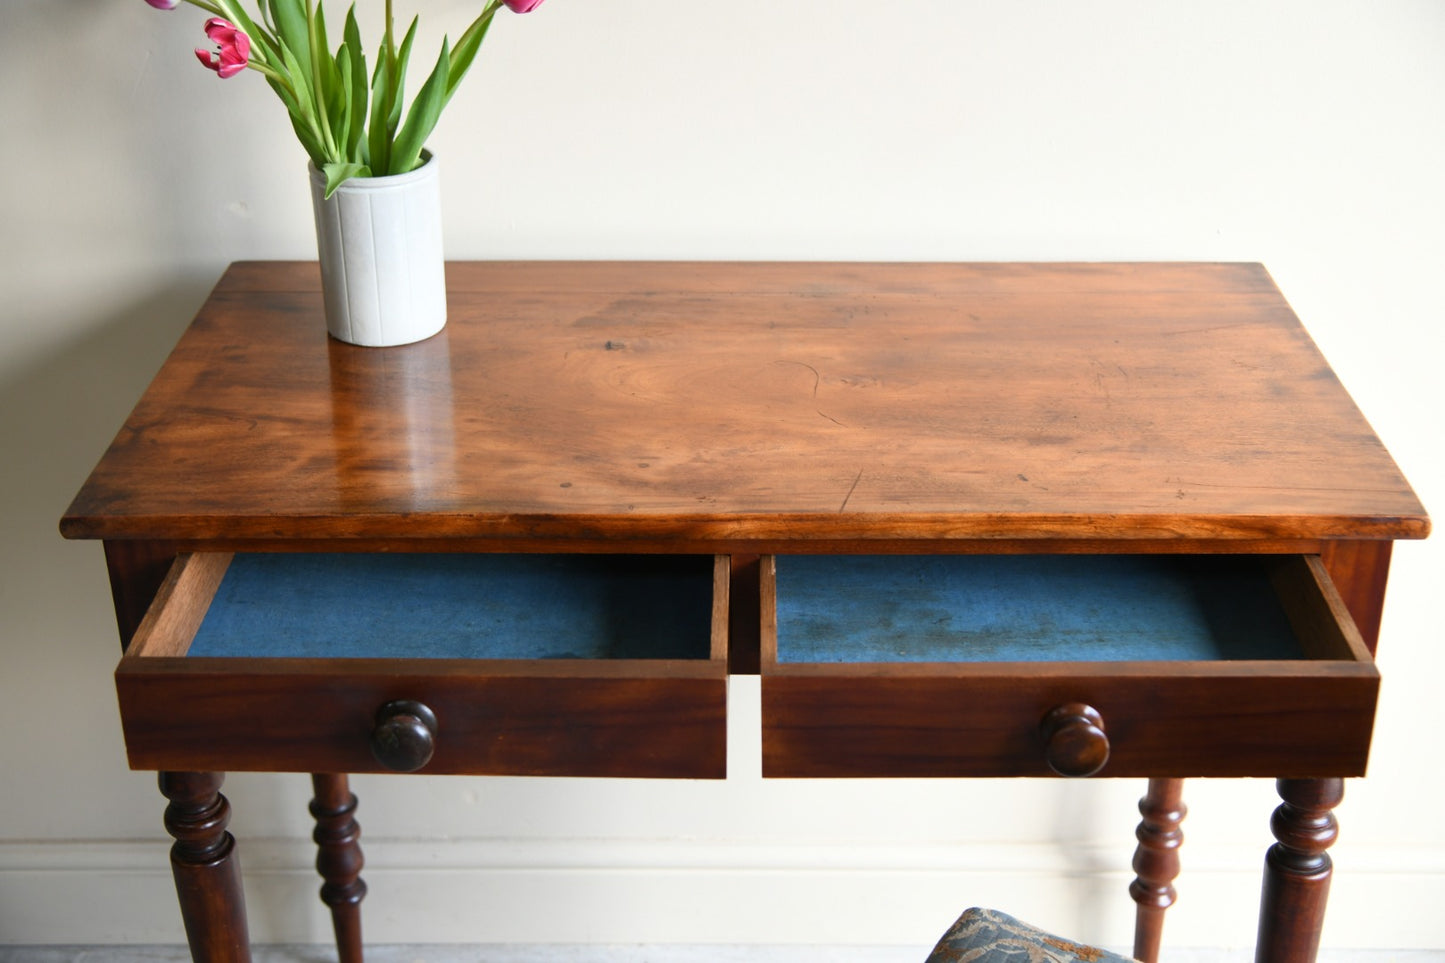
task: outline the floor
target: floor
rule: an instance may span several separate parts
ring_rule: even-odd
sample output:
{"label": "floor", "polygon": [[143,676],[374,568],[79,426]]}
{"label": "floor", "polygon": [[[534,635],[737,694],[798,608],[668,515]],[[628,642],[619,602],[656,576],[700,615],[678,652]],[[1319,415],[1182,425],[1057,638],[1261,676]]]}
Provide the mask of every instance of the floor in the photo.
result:
{"label": "floor", "polygon": [[[920,956],[915,948],[893,947],[759,946],[660,946],[412,945],[367,947],[366,963],[918,963]],[[188,963],[190,958],[183,946],[128,946],[78,947],[38,946],[34,947],[0,947],[0,963]],[[1445,950],[1325,950],[1320,953],[1318,963],[1445,963]],[[253,963],[334,963],[334,952],[326,946],[275,946],[256,948]],[[1163,963],[1250,963],[1252,952],[1241,950],[1175,950],[1168,953]]]}

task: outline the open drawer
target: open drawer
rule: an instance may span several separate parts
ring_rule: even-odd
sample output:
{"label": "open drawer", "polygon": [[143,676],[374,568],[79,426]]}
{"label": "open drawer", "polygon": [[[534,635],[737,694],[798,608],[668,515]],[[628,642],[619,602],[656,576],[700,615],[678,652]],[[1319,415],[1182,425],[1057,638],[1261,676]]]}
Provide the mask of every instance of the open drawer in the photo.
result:
{"label": "open drawer", "polygon": [[1379,681],[1369,652],[1317,556],[984,556],[765,556],[761,562],[763,775],[776,777],[1105,775],[1112,776],[1354,776],[1366,769]]}
{"label": "open drawer", "polygon": [[343,772],[414,771],[437,773],[724,778],[727,659],[728,557],[378,554],[197,554],[178,557],[115,674],[130,765],[137,769]]}

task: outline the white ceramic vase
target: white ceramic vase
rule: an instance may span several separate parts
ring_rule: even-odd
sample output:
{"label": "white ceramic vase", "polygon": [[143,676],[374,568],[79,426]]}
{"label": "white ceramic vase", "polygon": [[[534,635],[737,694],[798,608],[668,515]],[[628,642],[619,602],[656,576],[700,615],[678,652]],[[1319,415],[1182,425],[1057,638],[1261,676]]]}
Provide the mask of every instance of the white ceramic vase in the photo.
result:
{"label": "white ceramic vase", "polygon": [[424,164],[416,170],[400,175],[350,178],[325,199],[325,176],[311,164],[310,176],[328,330],[338,340],[362,346],[396,346],[420,341],[439,332],[447,321],[438,161],[426,153]]}

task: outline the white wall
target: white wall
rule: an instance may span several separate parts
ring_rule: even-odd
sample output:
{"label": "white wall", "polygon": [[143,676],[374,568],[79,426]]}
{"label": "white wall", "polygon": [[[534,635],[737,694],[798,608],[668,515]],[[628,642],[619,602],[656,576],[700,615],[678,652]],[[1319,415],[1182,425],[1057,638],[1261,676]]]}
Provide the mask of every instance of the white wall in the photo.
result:
{"label": "white wall", "polygon": [[[1264,261],[1428,505],[1445,512],[1439,326],[1445,314],[1445,7],[1436,0],[1194,0],[1129,2],[551,0],[533,15],[503,18],[432,143],[444,163],[448,255],[459,258],[1238,259]],[[118,652],[99,545],[61,541],[55,521],[224,265],[234,259],[314,256],[303,160],[280,109],[254,74],[221,83],[192,60],[203,16],[192,8],[160,14],[138,0],[2,0],[0,21],[0,693],[0,942],[181,941],[153,777],[126,771],[109,675]],[[358,780],[369,865],[368,935],[375,940],[931,942],[965,904],[990,903],[1086,938],[1126,945],[1132,905],[1124,894],[1140,783],[764,783],[756,776],[756,682],[735,682],[734,778],[722,784],[365,777]],[[1434,696],[1445,666],[1436,594],[1445,582],[1445,543],[1399,545],[1379,659],[1385,679],[1370,777],[1348,788],[1327,946],[1445,946],[1445,836]],[[1185,873],[1167,937],[1177,945],[1242,946],[1253,940],[1255,891],[1274,795],[1269,782],[1191,783]],[[309,868],[306,778],[292,775],[230,778],[257,940],[321,940],[328,934]],[[424,50],[464,24],[477,0],[401,4],[425,10]]]}

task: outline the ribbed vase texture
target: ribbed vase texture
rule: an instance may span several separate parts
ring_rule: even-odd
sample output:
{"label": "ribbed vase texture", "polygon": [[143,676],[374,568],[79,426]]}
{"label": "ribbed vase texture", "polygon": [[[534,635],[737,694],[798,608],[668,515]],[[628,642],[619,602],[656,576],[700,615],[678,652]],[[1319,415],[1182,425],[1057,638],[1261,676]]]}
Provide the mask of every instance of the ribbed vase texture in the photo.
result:
{"label": "ribbed vase texture", "polygon": [[329,199],[324,197],[325,177],[312,166],[311,184],[328,330],[336,339],[363,346],[395,346],[419,341],[438,333],[447,321],[438,161],[429,155],[421,167],[404,175],[352,178],[341,184]]}

